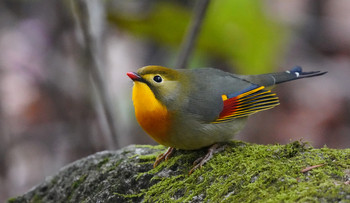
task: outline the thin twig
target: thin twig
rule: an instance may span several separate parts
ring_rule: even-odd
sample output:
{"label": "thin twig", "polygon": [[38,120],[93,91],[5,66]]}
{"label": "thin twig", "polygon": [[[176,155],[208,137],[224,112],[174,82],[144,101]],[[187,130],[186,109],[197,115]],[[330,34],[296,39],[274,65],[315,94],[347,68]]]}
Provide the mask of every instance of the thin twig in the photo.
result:
{"label": "thin twig", "polygon": [[319,167],[323,166],[325,164],[318,164],[320,165],[315,165],[307,167],[301,170],[301,173],[304,173],[313,169]]}
{"label": "thin twig", "polygon": [[116,120],[113,115],[109,97],[101,71],[101,68],[99,54],[98,43],[101,37],[102,36],[94,35],[93,30],[92,20],[97,20],[92,18],[91,9],[89,11],[89,3],[92,3],[88,0],[77,0],[75,1],[71,1],[74,14],[78,25],[81,29],[84,47],[85,61],[84,65],[88,70],[91,76],[94,88],[95,86],[99,97],[103,111],[103,113],[107,123],[109,133],[105,132],[107,136],[110,141],[107,141],[108,148],[112,148],[116,149],[118,143],[116,129]]}
{"label": "thin twig", "polygon": [[197,0],[197,3],[195,7],[194,14],[193,18],[189,27],[186,37],[182,43],[179,56],[176,63],[175,67],[178,68],[186,68],[187,64],[188,64],[188,60],[194,47],[204,18],[209,4],[211,0]]}

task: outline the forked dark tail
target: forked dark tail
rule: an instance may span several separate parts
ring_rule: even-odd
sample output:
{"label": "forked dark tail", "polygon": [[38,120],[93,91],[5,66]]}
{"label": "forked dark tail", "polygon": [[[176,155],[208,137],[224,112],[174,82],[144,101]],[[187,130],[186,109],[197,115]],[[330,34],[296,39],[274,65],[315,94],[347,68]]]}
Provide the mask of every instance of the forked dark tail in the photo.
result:
{"label": "forked dark tail", "polygon": [[269,74],[275,78],[275,84],[279,84],[285,82],[287,82],[293,80],[311,77],[319,76],[324,74],[328,72],[324,71],[319,71],[303,72],[301,67],[299,66],[295,66],[294,68],[288,71],[276,73]]}
{"label": "forked dark tail", "polygon": [[256,75],[249,75],[245,76],[245,75],[240,76],[240,78],[245,79],[250,82],[254,84],[258,84],[258,85],[267,87],[286,82],[299,79],[318,76],[319,76],[324,74],[328,72],[321,71],[303,72],[301,67],[300,66],[296,66],[290,70],[282,72],[264,74]]}

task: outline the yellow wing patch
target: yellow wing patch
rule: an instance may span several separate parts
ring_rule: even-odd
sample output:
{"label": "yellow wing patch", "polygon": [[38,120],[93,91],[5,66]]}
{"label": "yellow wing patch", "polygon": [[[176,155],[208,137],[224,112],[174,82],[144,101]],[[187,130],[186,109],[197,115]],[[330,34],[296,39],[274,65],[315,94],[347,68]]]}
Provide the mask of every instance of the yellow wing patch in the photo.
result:
{"label": "yellow wing patch", "polygon": [[270,109],[278,105],[279,105],[279,100],[277,96],[269,90],[268,90],[263,86],[253,85],[248,88],[242,91],[235,93],[226,95],[222,95],[223,103],[224,103],[223,108],[218,118],[212,123],[218,123],[227,121],[238,118],[245,117],[258,112],[265,110]]}

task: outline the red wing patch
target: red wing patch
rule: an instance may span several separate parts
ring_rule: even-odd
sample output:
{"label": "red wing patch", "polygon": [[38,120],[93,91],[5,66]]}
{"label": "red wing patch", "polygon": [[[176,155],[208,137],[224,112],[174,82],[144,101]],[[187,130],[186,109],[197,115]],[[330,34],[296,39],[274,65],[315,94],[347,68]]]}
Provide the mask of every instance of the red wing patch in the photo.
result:
{"label": "red wing patch", "polygon": [[279,105],[279,100],[277,96],[269,90],[266,90],[264,86],[253,85],[248,88],[244,90],[237,93],[226,95],[222,95],[223,103],[224,103],[223,108],[220,114],[218,119],[217,119],[212,123],[218,123],[228,121],[237,118],[245,117],[260,111],[266,110],[274,107]]}

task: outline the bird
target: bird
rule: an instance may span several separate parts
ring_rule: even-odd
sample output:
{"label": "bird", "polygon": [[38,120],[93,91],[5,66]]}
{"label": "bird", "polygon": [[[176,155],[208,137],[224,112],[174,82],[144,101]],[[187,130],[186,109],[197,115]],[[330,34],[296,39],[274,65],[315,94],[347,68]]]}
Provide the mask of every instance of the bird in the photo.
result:
{"label": "bird", "polygon": [[133,81],[132,98],[137,121],[147,134],[160,144],[169,147],[167,151],[157,157],[153,166],[155,167],[161,162],[168,159],[173,153],[175,149],[194,150],[209,147],[207,154],[194,162],[194,166],[188,174],[201,167],[210,159],[215,151],[219,149],[220,143],[224,143],[233,139],[235,135],[241,131],[250,115],[272,108],[280,104],[278,96],[270,90],[278,84],[299,79],[323,75],[328,72],[320,71],[304,72],[299,65],[287,71],[254,75],[240,75],[227,72],[214,68],[180,69],[173,69],[155,65],[150,65],[141,68],[134,72],[127,72],[127,76]]}

